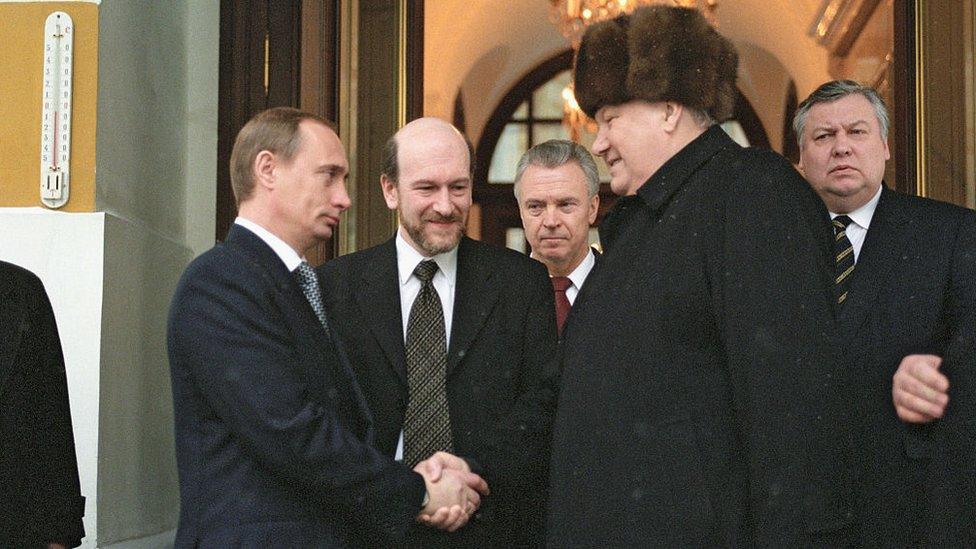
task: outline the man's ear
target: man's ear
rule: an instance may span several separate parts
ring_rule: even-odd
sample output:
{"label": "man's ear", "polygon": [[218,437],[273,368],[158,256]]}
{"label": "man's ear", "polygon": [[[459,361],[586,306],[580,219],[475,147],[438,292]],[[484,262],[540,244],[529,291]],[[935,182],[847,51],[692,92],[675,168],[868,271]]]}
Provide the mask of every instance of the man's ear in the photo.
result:
{"label": "man's ear", "polygon": [[262,150],[256,156],[252,167],[255,178],[255,185],[260,185],[271,189],[275,183],[275,172],[277,161],[274,153],[267,150]]}
{"label": "man's ear", "polygon": [[588,221],[591,226],[594,224],[599,210],[599,194],[596,194],[590,198],[589,203]]}
{"label": "man's ear", "polygon": [[381,174],[381,185],[385,202],[389,210],[396,210],[398,207],[399,199],[398,194],[397,183],[389,178],[386,174]]}
{"label": "man's ear", "polygon": [[662,127],[667,132],[673,132],[677,127],[679,121],[685,113],[684,107],[679,103],[670,101],[666,101],[664,105],[664,117]]}

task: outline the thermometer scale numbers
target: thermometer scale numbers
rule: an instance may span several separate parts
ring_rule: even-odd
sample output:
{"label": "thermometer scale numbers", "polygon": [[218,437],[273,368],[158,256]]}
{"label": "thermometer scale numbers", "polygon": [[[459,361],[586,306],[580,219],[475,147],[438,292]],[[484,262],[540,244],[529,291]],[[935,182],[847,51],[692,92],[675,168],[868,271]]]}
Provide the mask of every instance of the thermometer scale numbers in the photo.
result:
{"label": "thermometer scale numbers", "polygon": [[62,12],[53,12],[47,18],[45,24],[44,55],[44,71],[42,97],[42,105],[40,167],[40,187],[42,203],[54,209],[67,203],[68,195],[70,152],[73,24],[69,14]]}

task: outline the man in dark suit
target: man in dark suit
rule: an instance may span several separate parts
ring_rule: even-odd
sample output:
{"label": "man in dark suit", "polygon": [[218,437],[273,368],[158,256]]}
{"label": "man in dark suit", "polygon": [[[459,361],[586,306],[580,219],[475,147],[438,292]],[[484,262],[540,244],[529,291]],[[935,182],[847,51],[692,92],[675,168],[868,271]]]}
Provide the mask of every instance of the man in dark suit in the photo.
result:
{"label": "man in dark suit", "polygon": [[[851,81],[831,81],[819,87],[798,108],[794,125],[800,147],[800,169],[826,205],[835,228],[837,325],[852,386],[857,387],[850,422],[856,422],[862,469],[858,495],[860,545],[884,547],[976,546],[976,425],[974,384],[976,357],[976,215],[971,210],[893,191],[882,185],[885,163],[888,158],[888,113],[880,96],[872,89]],[[938,408],[925,419],[904,414],[908,420],[943,418],[920,426],[901,422],[892,401],[892,379],[896,372],[930,371],[939,379],[939,365],[945,377],[935,383]],[[912,384],[906,381],[904,394],[894,393],[895,402],[906,401],[910,409]],[[952,382],[952,405],[946,405],[947,380]]]}
{"label": "man in dark suit", "polygon": [[373,448],[373,423],[361,391],[322,306],[319,285],[301,253],[329,236],[349,202],[344,183],[349,166],[339,139],[326,120],[290,108],[275,108],[257,115],[239,132],[231,157],[232,183],[240,214],[225,241],[191,262],[179,284],[170,309],[168,343],[173,387],[177,455],[181,494],[181,513],[176,542],[177,547],[347,547],[364,545],[364,537],[390,545],[399,544],[419,513],[440,517],[438,527],[459,528],[479,501],[472,487],[484,489],[478,476],[455,470],[441,470],[430,462],[419,464],[414,472]]}
{"label": "man in dark suit", "polygon": [[548,547],[639,547],[816,546],[844,540],[850,526],[845,437],[834,432],[838,423],[834,400],[827,399],[835,368],[828,358],[832,325],[825,261],[829,240],[822,222],[823,206],[790,164],[774,152],[740,148],[716,123],[733,115],[737,61],[735,49],[696,10],[654,5],[587,28],[575,64],[575,99],[599,127],[591,150],[606,161],[617,200],[599,227],[604,254],[579,294],[562,336],[562,380],[553,432],[547,539]]}
{"label": "man in dark suit", "polygon": [[525,236],[531,247],[531,256],[546,265],[553,287],[558,331],[561,333],[571,307],[580,289],[596,262],[596,253],[589,245],[589,228],[595,222],[599,207],[599,174],[591,155],[582,146],[567,140],[550,140],[534,146],[522,156],[516,168],[514,191],[518,203]]}
{"label": "man in dark suit", "polygon": [[[529,544],[540,535],[540,513],[551,416],[555,398],[555,371],[549,366],[556,344],[552,291],[542,265],[514,251],[489,246],[462,236],[472,198],[471,149],[461,134],[444,121],[427,118],[408,123],[388,142],[381,183],[387,206],[399,214],[399,228],[394,238],[378,246],[326,262],[320,270],[328,312],[345,345],[375,419],[378,447],[386,455],[411,462],[434,450],[451,450],[481,473],[493,491],[469,525],[452,535],[416,529],[408,545],[418,547],[507,547]],[[417,329],[439,334],[436,348],[414,351],[419,345],[413,335]],[[436,310],[424,326],[418,319],[427,298]],[[430,374],[432,389],[417,380]],[[416,359],[430,356],[434,364]]]}
{"label": "man in dark suit", "polygon": [[0,547],[77,547],[84,536],[84,499],[81,495],[73,435],[63,354],[53,311],[41,280],[26,269],[0,261],[0,502]]}

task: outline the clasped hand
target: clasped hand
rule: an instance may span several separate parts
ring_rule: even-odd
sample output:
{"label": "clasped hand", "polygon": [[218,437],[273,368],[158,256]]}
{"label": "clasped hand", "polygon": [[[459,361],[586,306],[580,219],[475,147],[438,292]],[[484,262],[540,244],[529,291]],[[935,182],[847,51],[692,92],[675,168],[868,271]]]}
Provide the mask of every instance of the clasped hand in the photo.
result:
{"label": "clasped hand", "polygon": [[893,378],[892,395],[896,412],[899,418],[906,422],[919,424],[932,422],[942,417],[949,402],[949,379],[938,370],[942,364],[942,358],[935,355],[907,355],[901,362]]}
{"label": "clasped hand", "polygon": [[471,472],[467,462],[457,456],[444,452],[438,452],[426,460],[417,464],[413,470],[423,476],[429,498],[427,504],[417,517],[418,521],[435,528],[452,532],[464,526],[480,505],[482,495],[489,495],[488,484],[478,475]]}

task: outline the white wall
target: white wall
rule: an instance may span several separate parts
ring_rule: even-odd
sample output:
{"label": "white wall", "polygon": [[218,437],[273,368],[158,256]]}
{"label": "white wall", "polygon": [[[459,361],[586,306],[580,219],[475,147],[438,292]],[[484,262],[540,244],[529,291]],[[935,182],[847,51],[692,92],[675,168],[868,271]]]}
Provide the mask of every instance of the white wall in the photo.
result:
{"label": "white wall", "polygon": [[174,528],[178,519],[179,501],[174,449],[172,399],[165,339],[167,314],[170,300],[182,270],[193,256],[188,248],[141,226],[106,213],[104,233],[104,265],[102,313],[98,477],[98,545],[154,535]]}
{"label": "white wall", "polygon": [[123,218],[141,222],[172,238],[183,240],[186,231],[184,213],[186,190],[182,180],[185,167],[186,122],[186,93],[185,2],[140,0],[105,0],[99,11],[99,81],[96,148],[96,206],[98,210],[111,212]]}
{"label": "white wall", "polygon": [[214,245],[219,23],[219,3],[213,0],[103,0],[99,13],[99,90],[98,94],[96,208],[147,226],[165,237],[184,243],[198,254]]}
{"label": "white wall", "polygon": [[219,40],[219,3],[215,0],[187,0],[185,36],[187,87],[185,91],[187,106],[184,184],[187,198],[184,205],[186,245],[197,255],[213,246],[216,226],[215,206],[216,201],[217,131]]}

